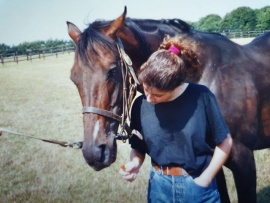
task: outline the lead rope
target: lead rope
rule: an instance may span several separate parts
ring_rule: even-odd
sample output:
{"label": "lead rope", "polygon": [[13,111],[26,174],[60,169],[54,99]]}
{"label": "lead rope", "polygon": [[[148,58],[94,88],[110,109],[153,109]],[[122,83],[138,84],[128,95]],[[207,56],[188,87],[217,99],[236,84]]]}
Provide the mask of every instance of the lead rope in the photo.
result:
{"label": "lead rope", "polygon": [[57,144],[63,147],[69,147],[75,149],[81,149],[83,145],[83,142],[77,142],[69,143],[64,141],[60,141],[48,139],[46,139],[35,137],[31,135],[27,135],[22,133],[17,133],[19,132],[14,131],[4,128],[0,128],[0,136],[1,136],[3,132],[10,134],[12,134],[22,136],[28,138],[39,140],[50,143],[55,144]]}

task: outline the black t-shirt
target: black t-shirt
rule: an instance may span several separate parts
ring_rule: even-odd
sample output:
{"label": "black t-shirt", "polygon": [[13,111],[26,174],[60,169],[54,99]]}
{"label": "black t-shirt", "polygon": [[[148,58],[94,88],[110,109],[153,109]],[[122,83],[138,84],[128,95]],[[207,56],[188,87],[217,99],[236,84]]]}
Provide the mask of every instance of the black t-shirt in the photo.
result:
{"label": "black t-shirt", "polygon": [[219,144],[226,139],[229,132],[228,128],[222,117],[217,103],[215,97],[206,86],[190,83],[186,89],[179,97],[172,101],[164,103],[154,104],[147,102],[145,96],[141,96],[136,99],[133,105],[131,115],[131,128],[140,131],[143,136],[143,141],[139,140],[136,136],[132,136],[130,140],[131,147],[143,153],[147,153],[151,158],[153,165],[164,166],[181,166],[191,175],[197,176],[201,174],[203,170],[207,167],[212,157],[215,146]]}

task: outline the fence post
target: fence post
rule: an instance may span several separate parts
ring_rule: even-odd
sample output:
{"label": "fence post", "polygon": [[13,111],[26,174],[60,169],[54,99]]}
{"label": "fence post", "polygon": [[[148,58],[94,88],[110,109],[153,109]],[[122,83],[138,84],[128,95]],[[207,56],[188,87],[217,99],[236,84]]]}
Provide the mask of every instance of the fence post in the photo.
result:
{"label": "fence post", "polygon": [[15,56],[17,64],[18,64],[19,60],[18,61],[18,56],[17,52],[15,52]]}
{"label": "fence post", "polygon": [[33,50],[29,49],[26,49],[27,55],[27,60],[31,60],[32,61],[31,51]]}
{"label": "fence post", "polygon": [[2,54],[0,55],[1,61],[1,62],[4,66],[4,58]]}

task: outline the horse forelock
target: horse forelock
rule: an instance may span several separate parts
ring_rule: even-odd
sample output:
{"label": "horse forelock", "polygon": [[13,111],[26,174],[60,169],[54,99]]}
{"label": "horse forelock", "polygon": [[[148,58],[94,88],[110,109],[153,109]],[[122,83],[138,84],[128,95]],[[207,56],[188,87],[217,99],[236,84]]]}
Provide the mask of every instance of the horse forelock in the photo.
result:
{"label": "horse forelock", "polygon": [[106,52],[112,51],[116,53],[117,53],[116,44],[113,40],[101,33],[101,31],[110,25],[110,21],[95,21],[94,23],[90,24],[89,25],[82,33],[77,47],[77,50],[80,56],[84,63],[88,64],[90,59],[90,61],[93,61],[96,57],[100,57],[99,56],[97,49],[101,49]]}

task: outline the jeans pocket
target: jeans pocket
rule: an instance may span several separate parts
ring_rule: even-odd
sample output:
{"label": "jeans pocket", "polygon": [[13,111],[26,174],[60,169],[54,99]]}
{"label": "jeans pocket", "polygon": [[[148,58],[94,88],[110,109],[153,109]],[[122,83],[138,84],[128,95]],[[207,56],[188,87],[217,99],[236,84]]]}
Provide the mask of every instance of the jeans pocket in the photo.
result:
{"label": "jeans pocket", "polygon": [[202,186],[197,184],[194,180],[192,176],[189,176],[189,180],[190,184],[194,186],[196,188],[206,190],[210,188],[211,188],[212,183],[211,183],[207,186]]}
{"label": "jeans pocket", "polygon": [[199,185],[195,183],[194,179],[192,177],[188,177],[187,179],[185,191],[185,202],[200,203],[204,202],[215,203],[220,203],[220,199],[219,195],[215,182],[215,180],[212,181],[209,186],[205,187]]}

